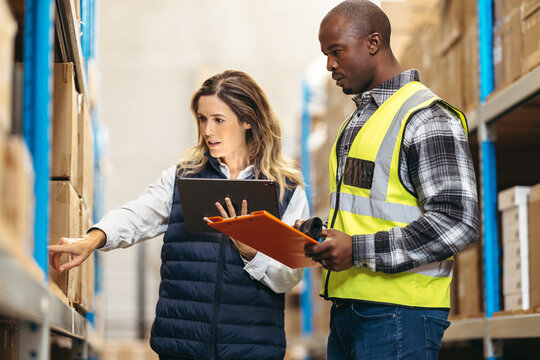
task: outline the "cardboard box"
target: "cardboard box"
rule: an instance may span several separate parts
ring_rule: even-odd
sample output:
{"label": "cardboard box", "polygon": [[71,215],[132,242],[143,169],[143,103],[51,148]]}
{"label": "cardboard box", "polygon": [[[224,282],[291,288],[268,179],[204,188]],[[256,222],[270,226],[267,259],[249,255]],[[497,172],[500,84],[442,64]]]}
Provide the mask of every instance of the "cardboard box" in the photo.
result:
{"label": "cardboard box", "polygon": [[529,274],[530,280],[530,307],[534,309],[540,307],[540,271],[537,270],[540,269],[540,184],[531,187],[529,199],[528,210],[529,219],[528,217],[529,251],[529,266],[530,270]]}
{"label": "cardboard box", "polygon": [[493,5],[494,17],[494,27],[498,26],[511,11],[520,10],[523,2],[523,0],[495,0]]}
{"label": "cardboard box", "polygon": [[523,309],[523,299],[522,294],[523,293],[519,292],[517,293],[504,295],[504,310],[519,310]]}
{"label": "cardboard box", "polygon": [[521,12],[519,7],[507,13],[496,26],[494,33],[494,40],[493,57],[495,77],[495,88],[500,89],[513,82],[521,76],[522,72],[522,55],[523,51],[522,40],[522,33]]}
{"label": "cardboard box", "polygon": [[516,186],[499,192],[498,197],[498,210],[503,211],[509,208],[516,206],[522,205],[526,205],[528,201],[528,196],[530,191],[530,187],[526,186]]}
{"label": "cardboard box", "polygon": [[[95,272],[95,255],[93,254],[80,266],[80,284],[81,302],[80,304],[83,309],[88,312],[94,312],[94,306]],[[83,202],[81,208],[80,234],[85,234],[86,232],[93,224],[89,211]]]}
{"label": "cardboard box", "polygon": [[[50,198],[50,233],[49,244],[56,244],[61,237],[66,237],[75,238],[80,236],[81,202],[78,195],[69,181],[51,181]],[[76,303],[80,303],[80,292],[78,291],[79,275],[79,268],[76,267],[59,275],[56,270],[49,266],[50,280],[58,285],[60,289],[66,296],[70,300]],[[64,254],[60,263],[67,263],[69,255]]]}
{"label": "cardboard box", "polygon": [[439,26],[440,30],[439,35],[440,35],[438,43],[440,47],[439,51],[442,55],[459,40],[462,35],[464,28],[464,19],[463,15],[464,11],[463,2],[458,0],[441,0],[439,6]]}
{"label": "cardboard box", "polygon": [[463,47],[460,39],[453,46],[442,53],[439,61],[443,64],[444,71],[440,72],[439,76],[444,79],[444,85],[439,89],[437,94],[444,100],[459,109],[464,109],[463,88]]}
{"label": "cardboard box", "polygon": [[77,178],[78,172],[78,110],[77,103],[78,95],[75,88],[74,75],[74,67],[72,63],[66,64],[54,64],[54,71],[53,111],[52,132],[52,156],[51,177],[54,179],[71,181],[77,193],[81,193],[80,185]]}
{"label": "cardboard box", "polygon": [[0,133],[8,134],[11,128],[12,83],[14,56],[14,41],[17,29],[17,25],[13,17],[10,9],[5,2],[6,1],[0,0]]}
{"label": "cardboard box", "polygon": [[[514,272],[519,270],[521,277],[521,302],[523,311],[529,309],[529,298],[530,294],[529,281],[529,250],[528,227],[528,211],[527,204],[530,191],[530,187],[524,186],[516,186],[500,192],[498,196],[498,207],[502,214],[502,230],[503,246],[512,249],[519,246],[520,261],[509,258],[509,264],[503,264],[503,268],[507,275],[502,275],[509,278],[507,286],[514,289],[518,286],[515,278],[519,275]],[[518,252],[515,250],[510,250],[509,255]]]}
{"label": "cardboard box", "polygon": [[82,198],[88,209],[92,209],[93,205],[93,185],[94,181],[93,177],[94,173],[94,137],[89,108],[87,99],[83,95],[79,95],[78,100],[78,166],[77,183],[81,186],[81,191],[79,194]]}
{"label": "cardboard box", "polygon": [[456,260],[458,269],[457,280],[458,289],[457,290],[459,315],[470,317],[477,316],[482,313],[482,293],[480,263],[481,265],[480,246],[479,241],[470,247],[460,252],[456,256]]}
{"label": "cardboard box", "polygon": [[466,112],[473,110],[478,106],[480,97],[479,50],[479,41],[478,24],[475,18],[474,21],[468,22],[464,34],[462,44],[463,49],[462,53],[464,54],[462,67],[463,71],[463,100],[464,102],[462,110]]}
{"label": "cardboard box", "polygon": [[10,136],[5,138],[3,149],[0,152],[4,156],[1,160],[3,169],[0,192],[2,201],[0,205],[0,210],[3,214],[6,224],[18,247],[31,257],[33,257],[34,243],[34,206],[35,202],[34,195],[34,177],[33,168],[30,155],[24,139],[19,136]]}
{"label": "cardboard box", "polygon": [[525,0],[523,3],[523,9],[522,13],[523,17],[522,21],[523,23],[523,49],[524,69],[525,73],[531,70],[540,64],[540,1],[536,0]]}
{"label": "cardboard box", "polygon": [[521,252],[521,247],[519,242],[513,242],[503,244],[503,294],[510,294],[520,292],[522,291],[522,275]]}

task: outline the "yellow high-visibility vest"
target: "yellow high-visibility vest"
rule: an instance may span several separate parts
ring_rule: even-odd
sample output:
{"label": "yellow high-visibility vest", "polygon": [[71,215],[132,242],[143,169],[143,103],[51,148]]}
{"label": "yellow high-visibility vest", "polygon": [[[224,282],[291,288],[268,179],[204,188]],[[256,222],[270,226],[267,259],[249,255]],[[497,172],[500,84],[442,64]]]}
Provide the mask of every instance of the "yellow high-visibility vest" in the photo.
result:
{"label": "yellow high-visibility vest", "polygon": [[[374,234],[380,231],[387,231],[395,227],[403,227],[419,218],[423,212],[417,198],[407,191],[400,180],[399,171],[399,159],[404,129],[409,118],[416,112],[429,106],[435,102],[442,102],[458,115],[466,132],[467,126],[465,116],[458,110],[445,103],[425,86],[418,82],[410,82],[401,88],[382,104],[362,127],[354,139],[348,154],[347,163],[338,185],[336,180],[337,166],[336,140],[330,155],[330,227],[351,235]],[[398,274],[388,274],[354,266],[341,272],[333,272],[323,269],[323,281],[321,295],[330,299],[352,299],[419,307],[450,308],[449,291],[452,273],[453,257],[443,261],[427,264]],[[350,116],[342,125],[338,138],[350,120]]]}

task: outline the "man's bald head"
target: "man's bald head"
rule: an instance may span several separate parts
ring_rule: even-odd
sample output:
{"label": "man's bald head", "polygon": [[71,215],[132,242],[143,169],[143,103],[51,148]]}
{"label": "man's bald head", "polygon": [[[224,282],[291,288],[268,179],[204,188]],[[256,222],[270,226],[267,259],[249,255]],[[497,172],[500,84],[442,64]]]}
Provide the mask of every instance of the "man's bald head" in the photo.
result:
{"label": "man's bald head", "polygon": [[389,20],[385,13],[376,5],[370,1],[366,0],[347,0],[342,2],[332,9],[323,19],[321,23],[321,26],[332,17],[337,16],[344,17],[351,25],[351,30],[356,33],[358,37],[363,37],[376,32],[381,34],[382,43],[381,47],[386,48],[390,48],[390,40],[391,28]]}

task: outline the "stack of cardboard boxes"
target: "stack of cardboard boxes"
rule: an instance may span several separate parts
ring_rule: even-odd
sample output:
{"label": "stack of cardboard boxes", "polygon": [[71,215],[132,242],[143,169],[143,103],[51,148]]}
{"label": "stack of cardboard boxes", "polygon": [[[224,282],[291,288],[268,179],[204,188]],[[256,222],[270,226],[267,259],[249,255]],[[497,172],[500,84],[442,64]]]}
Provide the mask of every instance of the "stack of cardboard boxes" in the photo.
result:
{"label": "stack of cardboard boxes", "polygon": [[502,271],[503,283],[502,290],[505,310],[525,310],[529,308],[529,278],[528,235],[528,224],[527,226],[528,214],[527,201],[530,189],[529,187],[521,186],[517,186],[500,192],[498,198],[498,208],[501,213],[501,231],[503,262]]}
{"label": "stack of cardboard boxes", "polygon": [[[74,64],[55,63],[54,67],[53,116],[52,126],[53,132],[52,150],[51,189],[50,201],[51,205],[50,228],[49,244],[56,244],[61,237],[76,238],[80,237],[92,224],[91,214],[93,194],[93,136],[90,116],[84,96],[78,93],[75,86]],[[58,274],[55,269],[50,268],[51,285],[55,291],[59,290],[71,303],[79,305],[86,311],[93,311],[93,277],[94,272],[92,258],[82,266],[74,268],[63,274]],[[68,262],[68,254],[63,256],[62,262]]]}
{"label": "stack of cardboard boxes", "polygon": [[[421,80],[446,101],[466,112],[475,108],[479,102],[479,51],[478,46],[479,38],[476,1],[458,0],[439,0],[434,15],[418,25],[415,35],[411,37],[411,42],[406,46],[400,59],[405,68],[418,68],[421,72]],[[502,89],[532,70],[540,64],[540,0],[494,0],[493,42],[493,55],[496,90]]]}
{"label": "stack of cardboard boxes", "polygon": [[435,5],[431,16],[426,18],[419,24],[411,37],[410,43],[406,46],[399,60],[404,68],[415,68],[419,70],[421,81],[429,87],[444,100],[463,111],[467,111],[476,107],[479,101],[478,28],[476,2],[464,0],[440,0]]}
{"label": "stack of cardboard boxes", "polygon": [[531,187],[523,186],[517,186],[499,192],[499,210],[501,214],[503,274],[503,311],[523,311],[534,312],[540,310],[540,277],[535,270],[540,266],[540,228],[537,223],[540,218],[540,184]]}
{"label": "stack of cardboard boxes", "polygon": [[493,56],[495,72],[495,89],[502,89],[533,69],[540,64],[540,1],[536,0],[496,0],[494,14],[494,41]]}

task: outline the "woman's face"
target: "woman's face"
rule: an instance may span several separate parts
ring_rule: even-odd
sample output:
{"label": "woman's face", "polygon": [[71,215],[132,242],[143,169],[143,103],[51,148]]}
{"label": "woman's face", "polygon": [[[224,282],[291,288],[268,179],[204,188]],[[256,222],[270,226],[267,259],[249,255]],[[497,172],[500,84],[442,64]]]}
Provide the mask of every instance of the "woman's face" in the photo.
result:
{"label": "woman's face", "polygon": [[217,158],[221,158],[223,162],[230,166],[232,161],[242,164],[245,162],[248,156],[248,150],[245,138],[246,131],[251,127],[247,122],[239,122],[238,118],[231,108],[216,95],[202,96],[199,98],[197,115],[198,119],[199,129],[204,138],[212,157]]}

